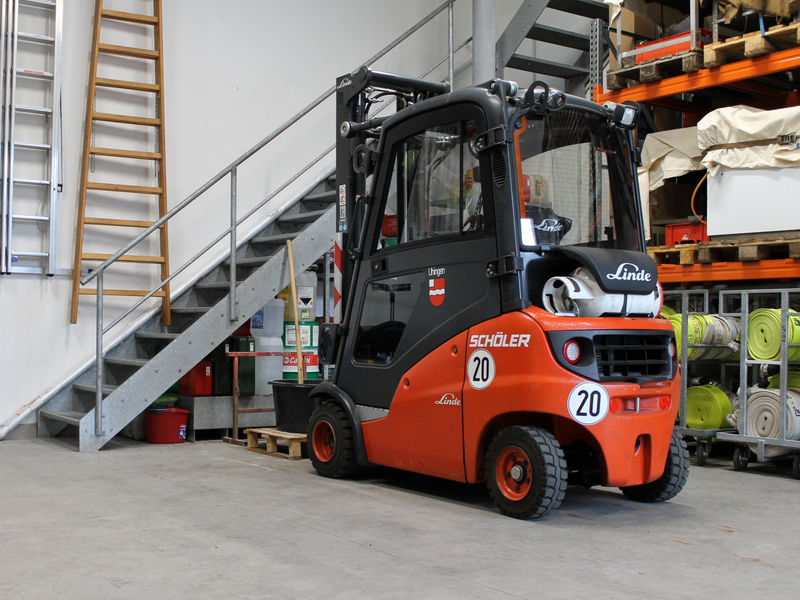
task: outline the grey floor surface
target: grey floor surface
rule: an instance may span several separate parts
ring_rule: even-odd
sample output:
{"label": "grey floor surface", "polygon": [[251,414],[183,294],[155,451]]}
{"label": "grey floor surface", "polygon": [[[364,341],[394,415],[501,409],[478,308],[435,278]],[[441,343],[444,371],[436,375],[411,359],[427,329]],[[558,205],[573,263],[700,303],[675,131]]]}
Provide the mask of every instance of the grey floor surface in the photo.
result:
{"label": "grey floor surface", "polygon": [[163,446],[114,442],[109,450],[80,454],[45,439],[0,442],[0,599],[146,600],[195,598],[366,599],[622,599],[665,598],[786,599],[800,597],[800,483],[785,469],[753,464],[746,472],[733,472],[728,461],[711,459],[705,468],[692,467],[688,486],[674,501],[645,506],[628,500],[615,490],[570,488],[562,507],[541,521],[522,522],[499,515],[482,486],[469,486],[388,470],[376,470],[356,480],[341,481],[318,478],[308,460],[290,462],[219,442]]}

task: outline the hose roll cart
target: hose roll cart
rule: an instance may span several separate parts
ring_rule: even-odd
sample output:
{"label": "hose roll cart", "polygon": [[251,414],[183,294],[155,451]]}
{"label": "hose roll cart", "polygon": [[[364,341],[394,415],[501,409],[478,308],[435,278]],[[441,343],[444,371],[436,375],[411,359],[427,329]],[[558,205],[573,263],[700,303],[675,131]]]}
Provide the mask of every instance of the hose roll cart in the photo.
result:
{"label": "hose roll cart", "polygon": [[[705,464],[710,451],[710,445],[713,438],[717,437],[720,432],[733,430],[729,427],[696,428],[687,426],[687,392],[689,377],[689,357],[692,349],[721,349],[728,348],[728,344],[698,343],[689,343],[689,317],[710,315],[709,294],[708,290],[674,290],[664,292],[665,299],[680,298],[681,333],[679,337],[680,348],[681,388],[681,395],[678,426],[677,430],[681,435],[696,439],[696,457],[699,467]],[[720,359],[719,364],[721,382],[727,380],[727,370],[731,365],[731,361]]]}
{"label": "hose roll cart", "polygon": [[[789,330],[790,304],[800,302],[800,289],[772,289],[771,290],[725,291],[720,292],[720,306],[726,301],[739,304],[742,322],[741,333],[740,376],[740,405],[737,423],[739,432],[720,432],[717,439],[735,442],[737,446],[733,458],[733,465],[736,470],[744,470],[753,457],[759,462],[788,459],[792,455],[792,474],[800,480],[800,439],[792,439],[787,426],[789,406],[787,402],[790,365],[799,365],[800,361],[790,360],[790,352],[795,354],[800,347],[799,343],[790,343]],[[777,437],[761,437],[751,430],[752,425],[747,416],[748,408],[747,393],[749,374],[757,371],[763,365],[775,365],[779,367],[779,412]],[[780,305],[780,347],[778,360],[754,359],[748,349],[749,321],[751,308],[760,308],[769,303]],[[792,414],[793,418],[800,418],[800,414]]]}

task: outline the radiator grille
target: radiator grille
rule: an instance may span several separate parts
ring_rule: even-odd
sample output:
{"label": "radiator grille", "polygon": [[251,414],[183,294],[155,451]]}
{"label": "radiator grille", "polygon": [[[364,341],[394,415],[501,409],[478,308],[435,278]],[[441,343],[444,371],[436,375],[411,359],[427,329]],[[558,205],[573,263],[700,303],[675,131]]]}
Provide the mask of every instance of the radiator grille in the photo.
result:
{"label": "radiator grille", "polygon": [[641,377],[656,378],[660,376],[667,377],[671,375],[671,361],[668,348],[671,336],[647,334],[626,333],[619,334],[595,335],[594,340],[594,345],[599,381],[617,381]]}

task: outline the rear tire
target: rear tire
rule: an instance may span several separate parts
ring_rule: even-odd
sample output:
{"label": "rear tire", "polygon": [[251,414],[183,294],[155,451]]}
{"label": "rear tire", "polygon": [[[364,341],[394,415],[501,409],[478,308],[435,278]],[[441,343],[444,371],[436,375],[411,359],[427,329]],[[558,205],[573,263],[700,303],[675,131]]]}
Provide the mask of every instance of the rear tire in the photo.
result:
{"label": "rear tire", "polygon": [[526,426],[511,426],[499,432],[492,441],[487,453],[486,466],[487,486],[494,501],[504,515],[520,519],[540,518],[562,503],[567,485],[567,466],[563,451],[553,435],[544,429]]}
{"label": "rear tire", "polygon": [[312,414],[309,424],[308,451],[312,464],[317,472],[322,476],[332,478],[344,478],[352,475],[357,470],[353,425],[344,410],[340,406],[327,402],[316,408]]}
{"label": "rear tire", "polygon": [[662,502],[675,497],[683,488],[688,478],[689,468],[689,456],[688,449],[683,437],[673,432],[663,475],[654,481],[646,484],[624,487],[620,488],[624,495],[633,500],[647,503]]}

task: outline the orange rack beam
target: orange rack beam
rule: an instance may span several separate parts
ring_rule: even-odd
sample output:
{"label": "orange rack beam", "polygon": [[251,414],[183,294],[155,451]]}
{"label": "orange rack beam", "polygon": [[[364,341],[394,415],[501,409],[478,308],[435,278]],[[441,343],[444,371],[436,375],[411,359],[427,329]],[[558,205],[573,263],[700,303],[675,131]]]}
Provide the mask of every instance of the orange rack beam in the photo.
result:
{"label": "orange rack beam", "polygon": [[[779,72],[800,68],[800,46],[750,59],[745,59],[721,66],[673,77],[620,90],[603,93],[603,86],[596,86],[594,90],[595,101],[599,103],[610,101],[619,103],[628,100],[650,103],[651,101],[712,87],[730,87],[738,89],[746,89],[752,87],[748,85],[744,88],[738,82]],[[757,91],[754,86],[749,91]]]}
{"label": "orange rack beam", "polygon": [[658,278],[661,283],[697,283],[741,280],[782,279],[800,278],[800,259],[780,259],[778,260],[768,260],[741,262],[724,262],[705,264],[681,265],[658,265]]}

